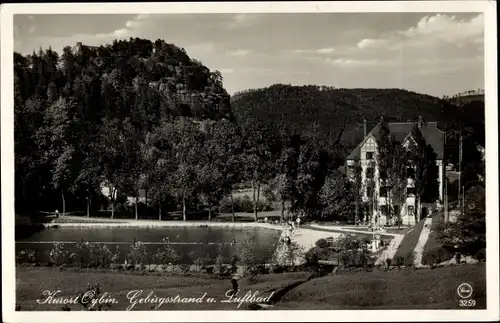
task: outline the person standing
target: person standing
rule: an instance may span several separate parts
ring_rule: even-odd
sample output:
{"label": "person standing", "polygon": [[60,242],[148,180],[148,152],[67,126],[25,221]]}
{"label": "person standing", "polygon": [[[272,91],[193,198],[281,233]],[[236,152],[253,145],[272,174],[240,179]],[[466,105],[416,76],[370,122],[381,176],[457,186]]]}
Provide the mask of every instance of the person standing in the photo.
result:
{"label": "person standing", "polygon": [[300,221],[300,217],[297,217],[296,221],[297,223],[297,229],[299,229],[301,220]]}
{"label": "person standing", "polygon": [[230,295],[235,295],[237,294],[239,290],[239,286],[238,282],[239,278],[237,264],[236,264],[238,259],[236,255],[233,255],[233,257],[231,265],[231,272],[232,276],[231,279],[231,283],[232,287]]}

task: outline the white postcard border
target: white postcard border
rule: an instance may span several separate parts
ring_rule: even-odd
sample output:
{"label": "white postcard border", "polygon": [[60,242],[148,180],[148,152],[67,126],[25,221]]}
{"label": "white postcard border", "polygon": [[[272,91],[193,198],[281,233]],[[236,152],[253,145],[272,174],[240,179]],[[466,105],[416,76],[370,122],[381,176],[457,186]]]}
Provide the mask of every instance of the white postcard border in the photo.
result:
{"label": "white postcard border", "polygon": [[[309,2],[168,3],[99,3],[85,4],[81,3],[65,4],[1,4],[1,104],[2,214],[2,308],[4,322],[150,322],[154,321],[169,322],[184,321],[188,322],[257,321],[305,321],[309,322],[326,321],[443,321],[499,320],[499,284],[498,239],[499,235],[498,184],[497,62],[496,1],[429,1]],[[61,13],[87,14],[114,13],[118,14],[179,13],[270,13],[272,12],[457,12],[483,12],[485,19],[485,40],[486,166],[487,270],[487,310],[392,310],[322,311],[216,311],[154,311],[122,312],[115,311],[103,312],[14,312],[15,301],[14,210],[14,171],[13,104],[13,14],[48,14]]]}

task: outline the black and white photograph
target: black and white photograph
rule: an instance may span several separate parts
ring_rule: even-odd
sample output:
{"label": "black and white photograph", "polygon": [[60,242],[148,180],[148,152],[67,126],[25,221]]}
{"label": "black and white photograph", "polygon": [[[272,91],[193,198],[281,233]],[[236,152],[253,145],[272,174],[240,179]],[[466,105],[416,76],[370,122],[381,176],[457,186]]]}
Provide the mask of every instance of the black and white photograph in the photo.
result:
{"label": "black and white photograph", "polygon": [[[305,2],[172,4],[72,4],[2,5],[2,252],[3,308],[11,321],[158,321],[360,320],[489,319],[498,320],[498,177],[496,39],[496,3],[488,1],[408,1],[395,5],[373,1],[363,11],[359,2],[309,4]],[[335,313],[348,310],[353,316]]]}

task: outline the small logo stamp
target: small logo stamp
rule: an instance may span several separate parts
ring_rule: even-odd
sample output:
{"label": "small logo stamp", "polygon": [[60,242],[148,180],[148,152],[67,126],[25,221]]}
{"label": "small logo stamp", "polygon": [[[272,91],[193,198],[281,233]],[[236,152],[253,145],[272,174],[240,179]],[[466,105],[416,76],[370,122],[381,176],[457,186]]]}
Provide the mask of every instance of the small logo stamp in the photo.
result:
{"label": "small logo stamp", "polygon": [[467,299],[471,297],[473,292],[473,289],[471,285],[467,283],[463,283],[458,286],[457,291],[458,296],[463,299]]}

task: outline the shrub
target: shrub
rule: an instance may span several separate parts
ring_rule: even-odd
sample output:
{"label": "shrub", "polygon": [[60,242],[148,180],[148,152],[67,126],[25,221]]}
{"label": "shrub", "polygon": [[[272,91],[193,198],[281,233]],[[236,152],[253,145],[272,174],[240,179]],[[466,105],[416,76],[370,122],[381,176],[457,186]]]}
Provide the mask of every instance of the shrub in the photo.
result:
{"label": "shrub", "polygon": [[404,265],[407,266],[413,266],[414,262],[414,257],[413,253],[409,253],[404,256]]}
{"label": "shrub", "polygon": [[108,268],[112,262],[113,254],[110,250],[106,245],[96,244],[90,244],[90,252],[89,267],[96,268]]}
{"label": "shrub", "polygon": [[19,263],[37,263],[36,251],[32,249],[22,249],[16,257],[16,262]]}
{"label": "shrub", "polygon": [[442,248],[438,248],[431,250],[424,254],[422,261],[423,264],[426,264],[433,265],[441,263],[447,260],[446,258],[446,254]]}
{"label": "shrub", "polygon": [[318,246],[312,248],[305,253],[305,257],[306,261],[309,265],[315,265],[317,264],[319,260],[328,260],[332,253],[331,249],[326,248],[322,248]]}
{"label": "shrub", "polygon": [[137,265],[139,264],[143,266],[146,262],[148,259],[148,255],[146,251],[145,245],[140,242],[134,242],[130,247],[129,253],[126,256],[127,262],[131,264],[132,265]]}
{"label": "shrub", "polygon": [[394,257],[393,261],[394,265],[399,267],[404,265],[405,264],[404,261],[404,257],[402,256],[398,256]]}
{"label": "shrub", "polygon": [[328,248],[329,245],[326,239],[318,239],[320,240],[316,241],[315,245],[319,248]]}
{"label": "shrub", "polygon": [[76,255],[76,254],[66,249],[63,244],[59,242],[55,242],[52,247],[48,252],[47,250],[48,255],[48,259],[49,265],[53,265],[57,266],[66,265],[72,264],[75,259]]}
{"label": "shrub", "polygon": [[166,265],[164,264],[174,263],[178,261],[180,257],[177,253],[176,251],[169,242],[169,240],[165,238],[162,239],[163,243],[164,243],[162,248],[157,249],[155,254],[153,254],[152,259],[155,264],[159,264]]}
{"label": "shrub", "polygon": [[[231,213],[232,211],[231,199],[227,197],[224,197],[219,203],[219,212],[222,213]],[[236,209],[235,210],[236,212]]]}
{"label": "shrub", "polygon": [[477,260],[482,261],[486,260],[486,249],[481,249],[476,252],[475,257]]}
{"label": "shrub", "polygon": [[214,264],[215,269],[215,273],[221,276],[225,273],[224,270],[224,263],[225,259],[223,253],[223,246],[221,243],[217,248],[217,255],[215,259],[215,266]]}
{"label": "shrub", "polygon": [[296,243],[292,243],[287,246],[287,250],[285,254],[286,259],[286,263],[289,263],[291,267],[295,267],[296,265],[296,259],[303,254],[303,250],[301,246]]}
{"label": "shrub", "polygon": [[[234,203],[234,212],[252,213],[254,211],[254,207],[253,202],[248,195],[245,195],[241,197],[236,197],[233,199]],[[219,211],[222,213],[231,213],[232,211],[231,202],[230,198],[225,198],[221,199],[219,206]],[[259,200],[258,205],[257,203],[257,208],[259,212],[272,210],[273,208],[272,204],[268,201]]]}
{"label": "shrub", "polygon": [[207,265],[209,264],[211,260],[208,255],[204,256],[201,256],[195,259],[193,263],[196,267],[196,271],[200,271],[204,269],[206,269]]}
{"label": "shrub", "polygon": [[362,243],[358,240],[349,235],[343,235],[333,240],[333,248],[339,250],[356,250],[362,247]]}

